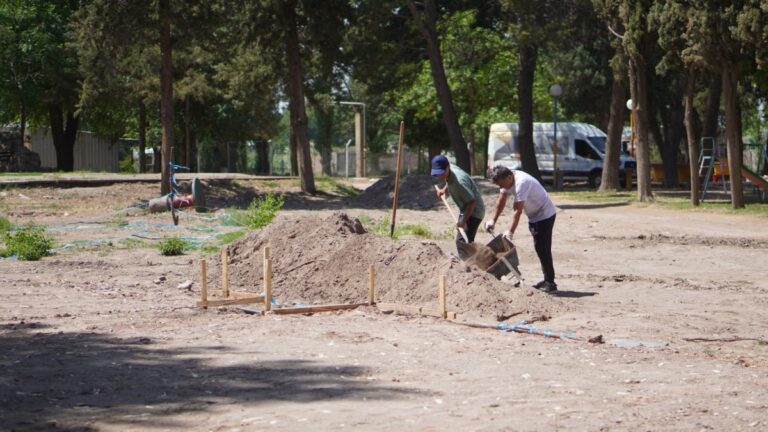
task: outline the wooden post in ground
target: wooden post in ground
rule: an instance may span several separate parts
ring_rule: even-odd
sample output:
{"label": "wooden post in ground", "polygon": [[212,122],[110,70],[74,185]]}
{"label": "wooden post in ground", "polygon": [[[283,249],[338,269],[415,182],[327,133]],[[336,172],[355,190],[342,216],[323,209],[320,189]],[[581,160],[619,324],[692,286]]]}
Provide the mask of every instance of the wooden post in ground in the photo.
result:
{"label": "wooden post in ground", "polygon": [[371,306],[375,304],[374,296],[375,276],[375,269],[373,265],[369,265],[369,274],[368,297],[368,305]]}
{"label": "wooden post in ground", "polygon": [[207,302],[207,275],[206,262],[205,258],[200,260],[201,284],[201,303],[204,308]]}
{"label": "wooden post in ground", "polygon": [[439,311],[440,315],[443,319],[447,318],[446,303],[446,275],[439,275]]}
{"label": "wooden post in ground", "polygon": [[271,272],[272,262],[270,256],[270,250],[268,246],[264,248],[263,276],[264,290],[265,294],[264,298],[265,306],[265,311],[270,311],[272,298],[271,291]]}
{"label": "wooden post in ground", "polygon": [[225,246],[221,251],[221,285],[222,295],[225,297],[229,297],[228,269],[228,252]]}
{"label": "wooden post in ground", "polygon": [[399,138],[398,151],[397,156],[396,175],[395,179],[392,216],[390,227],[390,237],[393,239],[396,220],[396,216],[400,184],[401,161],[404,139],[404,121],[401,121],[400,125]]}

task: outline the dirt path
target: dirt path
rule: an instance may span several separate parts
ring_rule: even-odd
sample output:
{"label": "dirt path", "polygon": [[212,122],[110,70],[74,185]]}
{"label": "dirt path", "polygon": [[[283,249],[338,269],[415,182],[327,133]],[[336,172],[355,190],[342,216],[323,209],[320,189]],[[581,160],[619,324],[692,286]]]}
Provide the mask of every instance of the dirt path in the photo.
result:
{"label": "dirt path", "polygon": [[[543,311],[552,319],[534,324],[537,329],[569,334],[580,341],[570,341],[470,327],[434,319],[384,314],[373,308],[308,316],[252,316],[231,308],[198,310],[197,251],[180,257],[165,257],[146,247],[165,235],[178,235],[202,243],[233,229],[217,220],[186,218],[175,228],[167,215],[146,215],[139,209],[123,210],[152,197],[156,188],[136,184],[86,188],[6,188],[0,191],[0,212],[16,224],[31,220],[49,225],[60,246],[55,255],[33,263],[0,258],[0,430],[484,430],[764,430],[768,425],[768,344],[748,338],[768,340],[768,227],[765,218],[667,210],[654,206],[587,204],[557,198],[554,252],[560,295],[552,298],[527,287],[495,286],[454,264],[451,278],[469,287],[451,286],[460,321],[494,324],[493,306],[480,301],[495,293],[512,307],[519,301],[523,313],[506,321],[510,325]],[[334,195],[306,200],[291,187],[245,181],[215,187],[220,203],[242,203],[242,197],[275,190],[289,193],[280,221],[329,218],[341,210],[351,217],[379,219],[390,214],[388,207],[340,199]],[[439,233],[451,224],[447,213],[413,190],[411,204],[398,211],[399,223],[419,223]],[[436,248],[435,268],[449,269],[452,241],[403,240],[392,246],[392,257],[407,256],[422,273],[435,270],[416,259],[431,242]],[[529,234],[521,230],[517,239],[525,285],[538,281],[540,272]],[[349,262],[319,267],[314,276],[334,274],[340,288],[348,278],[342,270],[354,264],[357,254]],[[316,236],[307,238],[330,251],[340,238]],[[257,271],[236,281],[259,292]],[[693,342],[685,338],[747,338],[735,341]],[[407,267],[387,267],[406,284],[416,276],[401,277]],[[359,248],[385,240],[365,240],[345,234]],[[609,343],[594,344],[583,341],[599,334]],[[489,205],[493,199],[492,188],[484,184]],[[426,282],[408,289],[418,295]],[[390,293],[405,296],[393,284]],[[291,239],[279,238],[288,250]],[[178,285],[193,280],[190,289]],[[289,258],[301,264],[294,251]]]}

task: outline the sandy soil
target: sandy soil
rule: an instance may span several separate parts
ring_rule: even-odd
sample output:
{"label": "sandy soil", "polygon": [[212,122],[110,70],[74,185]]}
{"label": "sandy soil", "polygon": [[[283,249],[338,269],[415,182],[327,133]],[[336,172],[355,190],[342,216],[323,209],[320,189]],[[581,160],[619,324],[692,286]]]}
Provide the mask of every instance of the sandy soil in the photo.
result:
{"label": "sandy soil", "polygon": [[[295,182],[219,181],[209,183],[210,207],[245,206],[254,195],[284,191],[287,205],[272,224],[229,245],[231,288],[261,293],[261,252],[269,244],[274,263],[274,294],[279,303],[328,303],[365,301],[368,264],[377,267],[377,300],[437,308],[438,274],[447,275],[447,307],[459,315],[455,321],[385,313],[373,307],[310,315],[250,315],[235,306],[199,309],[199,250],[177,257],[164,257],[150,247],[164,236],[179,236],[198,243],[212,242],[221,234],[235,230],[219,212],[184,215],[176,227],[168,214],[145,214],[140,203],[157,195],[157,185],[137,184],[65,188],[4,188],[0,193],[0,213],[17,224],[32,220],[48,225],[58,244],[55,255],[34,263],[0,258],[0,430],[491,430],[766,430],[768,422],[768,218],[679,211],[652,206],[582,203],[554,196],[560,210],[555,227],[554,254],[560,294],[551,297],[529,287],[541,278],[530,236],[522,229],[516,236],[524,284],[517,288],[456,260],[452,240],[389,239],[356,230],[355,218],[379,220],[391,214],[387,185],[378,182],[357,198],[345,199],[332,193],[308,198],[297,192]],[[405,178],[397,224],[424,224],[437,234],[451,225],[450,217],[429,191],[428,178]],[[564,338],[494,330],[498,319],[508,326],[545,316],[531,327]],[[208,256],[210,289],[219,288],[219,255]],[[481,183],[489,209],[495,195],[490,183]],[[604,343],[587,342],[601,335]]]}

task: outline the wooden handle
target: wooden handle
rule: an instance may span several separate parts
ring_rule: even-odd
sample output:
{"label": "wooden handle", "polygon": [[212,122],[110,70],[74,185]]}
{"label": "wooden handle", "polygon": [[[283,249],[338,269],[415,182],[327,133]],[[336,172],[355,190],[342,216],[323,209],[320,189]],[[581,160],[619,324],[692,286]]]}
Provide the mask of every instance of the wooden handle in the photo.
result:
{"label": "wooden handle", "polygon": [[[441,197],[443,202],[448,210],[454,222],[458,220],[457,219],[449,204],[446,199],[444,193]],[[465,242],[469,243],[469,242],[468,238],[464,229],[460,227],[457,227],[458,230],[465,241]],[[435,190],[439,193],[440,189],[437,185],[434,185]]]}

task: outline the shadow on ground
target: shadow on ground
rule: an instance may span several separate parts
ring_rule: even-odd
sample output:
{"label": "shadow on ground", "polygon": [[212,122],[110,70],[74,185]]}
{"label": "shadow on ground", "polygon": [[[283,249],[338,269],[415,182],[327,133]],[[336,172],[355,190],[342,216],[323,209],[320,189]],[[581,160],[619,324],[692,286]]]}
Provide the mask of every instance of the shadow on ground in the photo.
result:
{"label": "shadow on ground", "polygon": [[571,291],[559,290],[550,294],[557,297],[568,298],[572,298],[589,297],[594,296],[598,293],[594,292],[587,292]]}
{"label": "shadow on ground", "polygon": [[629,201],[625,201],[621,202],[595,203],[571,204],[563,204],[556,206],[562,210],[577,209],[595,209],[626,206],[629,205]]}
{"label": "shadow on ground", "polygon": [[307,402],[336,399],[383,400],[405,397],[416,390],[383,386],[361,378],[370,372],[358,366],[329,364],[303,360],[258,361],[258,352],[248,353],[249,363],[214,367],[216,356],[227,355],[227,347],[196,347],[172,349],[159,348],[148,338],[120,339],[97,333],[53,333],[41,323],[0,325],[0,430],[92,430],[93,419],[118,425],[137,426],[151,421],[153,427],[174,426],[171,414],[205,411],[214,404],[234,403],[252,405],[278,401]]}

